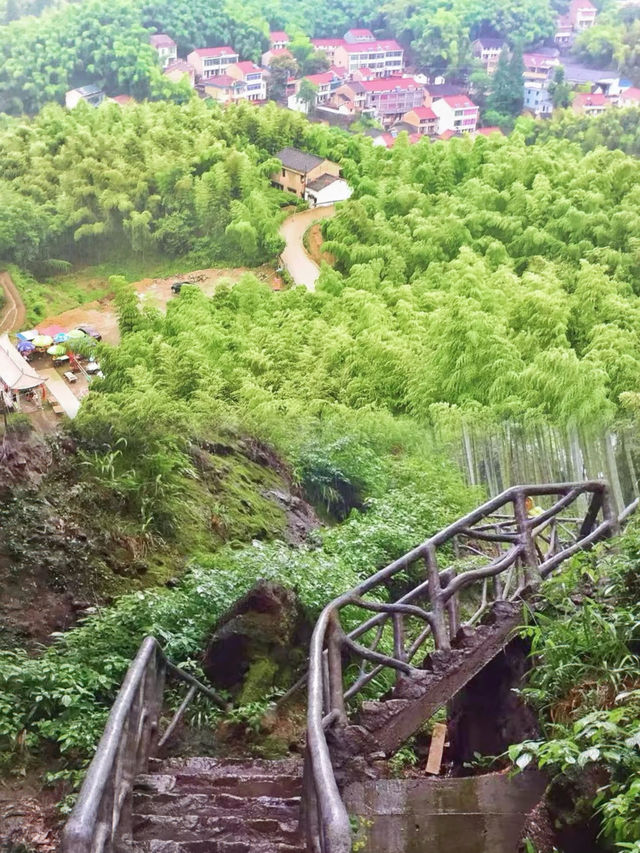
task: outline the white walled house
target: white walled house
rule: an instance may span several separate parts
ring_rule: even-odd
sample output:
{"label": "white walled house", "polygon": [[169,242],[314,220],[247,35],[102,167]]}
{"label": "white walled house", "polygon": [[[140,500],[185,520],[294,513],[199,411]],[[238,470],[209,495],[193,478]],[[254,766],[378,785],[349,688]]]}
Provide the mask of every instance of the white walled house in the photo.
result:
{"label": "white walled house", "polygon": [[478,119],[479,108],[465,95],[452,95],[433,100],[431,107],[438,117],[440,134],[450,131],[456,133],[475,133]]}
{"label": "white walled house", "polygon": [[197,76],[205,79],[209,77],[221,74],[226,74],[229,66],[235,64],[239,61],[239,54],[232,48],[228,46],[215,47],[197,48],[188,55],[187,60],[190,65],[194,68]]}
{"label": "white walled house", "polygon": [[157,52],[160,64],[162,68],[166,68],[170,64],[177,60],[177,46],[175,41],[166,34],[163,33],[150,36],[150,44]]}
{"label": "white walled house", "polygon": [[306,184],[305,197],[311,207],[319,207],[334,204],[338,202],[347,200],[352,194],[353,190],[343,178],[338,177],[326,173]]}

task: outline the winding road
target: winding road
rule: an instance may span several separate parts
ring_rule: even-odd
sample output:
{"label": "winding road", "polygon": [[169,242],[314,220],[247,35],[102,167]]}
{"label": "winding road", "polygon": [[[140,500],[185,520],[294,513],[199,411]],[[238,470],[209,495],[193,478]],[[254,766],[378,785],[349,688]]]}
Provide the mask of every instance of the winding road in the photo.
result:
{"label": "winding road", "polygon": [[4,290],[5,301],[0,314],[0,333],[14,331],[23,327],[26,319],[26,309],[18,291],[11,277],[8,272],[2,271],[0,274],[0,289]]}
{"label": "winding road", "polygon": [[286,246],[281,256],[284,267],[291,277],[296,285],[304,285],[309,291],[313,291],[321,270],[304,249],[303,238],[305,233],[310,226],[317,221],[331,217],[335,214],[336,210],[334,204],[321,208],[314,208],[293,214],[282,223],[279,232],[286,242]]}

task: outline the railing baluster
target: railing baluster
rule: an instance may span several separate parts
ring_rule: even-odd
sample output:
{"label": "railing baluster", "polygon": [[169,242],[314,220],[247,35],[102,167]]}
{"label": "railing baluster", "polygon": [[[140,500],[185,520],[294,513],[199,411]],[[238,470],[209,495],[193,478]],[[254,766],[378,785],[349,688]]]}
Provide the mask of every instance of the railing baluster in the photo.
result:
{"label": "railing baluster", "polygon": [[428,584],[428,592],[433,614],[433,632],[435,644],[437,649],[450,650],[450,643],[448,634],[446,628],[443,604],[441,598],[441,587],[435,546],[430,542],[426,548],[426,555],[425,560],[427,572]]}
{"label": "railing baluster", "polygon": [[518,490],[515,495],[513,501],[515,518],[516,518],[522,551],[522,560],[525,576],[524,581],[524,585],[528,585],[533,583],[539,578],[538,571],[538,559],[530,527],[527,523],[526,496],[523,490]]}
{"label": "railing baluster", "polygon": [[334,611],[331,615],[328,626],[327,647],[328,651],[327,658],[329,685],[329,697],[330,703],[329,712],[336,711],[338,715],[338,722],[346,722],[342,668],[342,652],[343,634],[337,613]]}

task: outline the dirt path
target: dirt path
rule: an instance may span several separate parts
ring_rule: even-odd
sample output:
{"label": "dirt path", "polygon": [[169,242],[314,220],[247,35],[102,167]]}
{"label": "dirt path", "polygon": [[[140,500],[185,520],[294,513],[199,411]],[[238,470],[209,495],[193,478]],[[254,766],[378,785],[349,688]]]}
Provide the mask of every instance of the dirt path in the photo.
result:
{"label": "dirt path", "polygon": [[[258,269],[238,268],[210,269],[194,271],[161,279],[144,279],[132,285],[137,292],[140,305],[156,307],[164,312],[167,304],[173,296],[170,285],[177,280],[192,281],[207,295],[212,295],[220,281],[224,279],[235,283],[247,272],[251,273],[275,287],[275,275],[273,269],[266,265]],[[104,341],[113,344],[119,343],[119,333],[116,308],[112,297],[108,296],[100,300],[89,302],[53,316],[48,317],[37,325],[42,326],[59,325],[66,329],[74,328],[80,325],[92,325],[101,333]]]}
{"label": "dirt path", "polygon": [[332,217],[336,211],[335,206],[331,205],[323,208],[315,208],[294,214],[285,220],[280,227],[280,233],[286,242],[286,247],[282,255],[282,260],[285,268],[292,278],[295,284],[304,286],[311,291],[315,290],[315,284],[321,271],[318,266],[305,250],[303,242],[304,235],[310,225],[318,220]]}
{"label": "dirt path", "polygon": [[23,328],[26,320],[26,310],[18,291],[11,277],[8,272],[2,271],[0,274],[0,287],[4,292],[5,300],[0,317],[0,332],[10,332]]}

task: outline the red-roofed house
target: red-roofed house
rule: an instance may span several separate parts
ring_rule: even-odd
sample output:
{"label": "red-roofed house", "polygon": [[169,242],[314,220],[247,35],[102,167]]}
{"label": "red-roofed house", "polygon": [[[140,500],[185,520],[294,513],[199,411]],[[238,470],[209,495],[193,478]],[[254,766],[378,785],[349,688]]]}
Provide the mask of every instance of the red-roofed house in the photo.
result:
{"label": "red-roofed house", "polygon": [[446,131],[450,130],[456,133],[475,133],[479,109],[466,95],[453,95],[435,99],[431,105],[439,120],[439,130],[441,135]]}
{"label": "red-roofed house", "polygon": [[[372,70],[366,67],[362,67],[354,71],[351,77],[354,80],[363,81],[367,81],[371,80],[376,79],[379,75]],[[346,70],[344,68],[342,72],[346,74]]]}
{"label": "red-roofed house", "polygon": [[273,31],[269,33],[270,48],[273,50],[279,50],[285,48],[290,41],[289,37],[286,32],[282,31]]}
{"label": "red-roofed house", "polygon": [[371,81],[353,82],[345,87],[361,87],[364,92],[364,111],[380,120],[383,124],[388,125],[399,119],[406,113],[411,110],[424,105],[426,94],[424,87],[412,78],[406,77],[387,77]]}
{"label": "red-roofed house", "polygon": [[375,40],[373,33],[370,30],[362,28],[364,29],[351,29],[346,32],[344,36],[344,41],[348,43],[371,42]]}
{"label": "red-roofed house", "polygon": [[540,74],[549,75],[554,68],[560,63],[558,58],[543,54],[531,53],[523,54],[523,61],[525,74]]}
{"label": "red-roofed house", "polygon": [[167,34],[162,33],[152,35],[149,40],[152,47],[157,51],[159,60],[162,67],[165,68],[167,65],[176,60],[177,56],[177,46],[174,40],[170,38]]}
{"label": "red-roofed house", "polygon": [[217,101],[224,104],[234,103],[238,101],[246,99],[246,86],[244,81],[236,79],[228,74],[217,74],[204,79],[202,84],[205,95],[212,98]]}
{"label": "red-roofed house", "polygon": [[600,115],[612,105],[605,95],[598,93],[577,93],[572,102],[572,108],[575,113],[591,116],[596,116]]}
{"label": "red-roofed house", "polygon": [[618,101],[619,106],[624,108],[627,107],[640,106],[640,88],[631,87],[622,91],[619,96]]}
{"label": "red-roofed house", "polygon": [[556,20],[556,30],[554,40],[559,47],[566,47],[572,43],[575,35],[593,26],[596,20],[597,14],[597,8],[588,0],[572,0],[572,1],[566,14],[558,16]]}
{"label": "red-roofed house", "polygon": [[187,60],[194,68],[197,75],[202,78],[207,78],[221,74],[226,74],[229,66],[238,62],[240,56],[231,47],[227,46],[216,47],[198,48],[193,51],[187,56]]}
{"label": "red-roofed house", "polygon": [[490,126],[477,129],[476,134],[477,135],[487,136],[488,137],[494,134],[504,136],[503,131],[497,126]]}
{"label": "red-roofed house", "polygon": [[179,59],[165,67],[164,75],[168,77],[172,82],[177,83],[181,82],[186,77],[189,81],[192,88],[195,83],[195,70],[189,63],[181,59]]}
{"label": "red-roofed house", "polygon": [[315,101],[314,106],[318,106],[327,103],[332,95],[338,88],[342,81],[332,70],[309,75],[301,79],[295,81],[295,89],[288,99],[288,108],[299,112],[308,113],[308,103],[297,98],[298,93],[303,79],[312,84],[316,89]]}
{"label": "red-roofed house", "polygon": [[244,96],[247,100],[254,101],[261,101],[266,100],[266,80],[264,70],[250,61],[243,61],[228,66],[227,71],[227,75],[246,85]]}
{"label": "red-roofed house", "polygon": [[273,59],[285,57],[293,60],[293,56],[287,48],[281,48],[279,49],[271,49],[262,54],[261,61],[263,67],[269,68]]}
{"label": "red-roofed house", "polygon": [[110,100],[116,103],[120,106],[124,106],[131,105],[136,103],[135,99],[131,95],[122,94],[121,95],[113,96]]}
{"label": "red-roofed house", "polygon": [[368,68],[381,77],[401,74],[404,66],[404,52],[401,46],[394,40],[376,40],[368,42],[343,43],[335,49],[335,56],[334,61],[336,65],[343,67],[351,74],[360,68]]}
{"label": "red-roofed house", "polygon": [[344,40],[339,38],[314,38],[310,40],[316,50],[322,51],[326,54],[330,64],[335,64],[335,53],[338,48],[344,45]]}
{"label": "red-roofed house", "polygon": [[417,135],[436,136],[438,133],[438,126],[439,122],[438,117],[431,107],[425,106],[419,106],[402,115],[402,121],[416,128]]}

